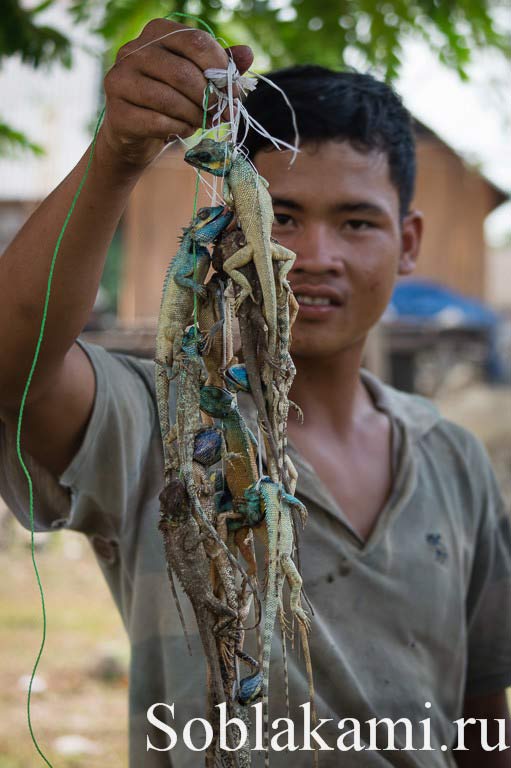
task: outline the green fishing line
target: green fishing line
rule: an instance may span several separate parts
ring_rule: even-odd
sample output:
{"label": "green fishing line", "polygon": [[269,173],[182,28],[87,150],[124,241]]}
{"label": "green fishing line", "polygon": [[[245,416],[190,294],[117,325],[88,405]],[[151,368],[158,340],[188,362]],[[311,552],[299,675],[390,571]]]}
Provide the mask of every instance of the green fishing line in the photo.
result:
{"label": "green fishing line", "polygon": [[17,456],[27,480],[29,492],[29,505],[31,540],[31,557],[40,593],[43,622],[43,628],[41,644],[31,675],[27,697],[27,717],[30,734],[36,750],[49,768],[53,767],[40,748],[33,730],[31,716],[31,700],[33,683],[46,641],[47,622],[44,593],[35,557],[34,522],[34,510],[33,487],[31,475],[23,460],[21,452],[21,433],[26,402],[31,383],[38,360],[41,346],[43,340],[54,270],[56,261],[66,229],[84,185],[90,169],[94,154],[98,133],[105,110],[103,109],[97,121],[86,167],[67,214],[56,243],[49,272],[45,300],[39,334],[32,363],[25,386],[18,415],[16,443]]}
{"label": "green fishing line", "polygon": [[[173,12],[164,17],[168,19],[175,17],[182,18],[191,19],[203,25],[212,37],[216,40],[216,36],[212,28],[204,20],[197,16],[181,12]],[[195,191],[193,205],[193,221],[196,218],[199,192],[200,178],[200,170],[198,170],[196,176]],[[198,300],[196,290],[193,294],[194,302],[193,314],[195,330],[195,339],[198,340]],[[205,93],[202,130],[204,133],[206,126],[207,114],[209,95],[209,86]],[[192,239],[192,243],[194,262],[194,267],[193,278],[195,283],[197,283],[197,261],[196,244],[195,239]]]}
{"label": "green fishing line", "polygon": [[[56,261],[68,225],[88,176],[94,155],[98,134],[105,112],[103,107],[96,124],[86,167],[72,201],[57,239],[51,262],[41,323],[36,347],[22,397],[17,422],[16,445],[17,457],[27,480],[29,495],[29,507],[31,542],[31,558],[40,594],[43,625],[41,643],[33,668],[30,679],[27,697],[27,721],[32,741],[36,750],[42,759],[49,768],[54,768],[40,747],[32,726],[31,707],[33,682],[45,647],[47,631],[47,619],[44,592],[35,556],[34,501],[32,478],[21,453],[21,434],[26,403],[33,377],[38,361],[45,330],[52,283]],[[173,16],[194,19],[203,25],[212,36],[216,38],[212,29],[207,23],[197,17],[188,14],[175,12],[164,18],[169,18]],[[197,211],[200,177],[199,172],[196,179],[193,214],[194,219]],[[205,130],[207,117],[208,91],[206,91],[205,98],[202,130]],[[197,297],[194,292],[194,323],[197,328]],[[194,280],[196,280],[197,261],[194,242]]]}

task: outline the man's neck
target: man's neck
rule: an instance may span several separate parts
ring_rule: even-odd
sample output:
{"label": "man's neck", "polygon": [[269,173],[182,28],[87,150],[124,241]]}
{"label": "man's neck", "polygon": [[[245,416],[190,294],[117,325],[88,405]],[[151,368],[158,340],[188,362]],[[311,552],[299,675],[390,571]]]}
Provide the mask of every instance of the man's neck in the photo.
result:
{"label": "man's neck", "polygon": [[322,357],[293,357],[296,368],[296,375],[289,397],[303,410],[306,427],[313,430],[324,429],[335,431],[341,439],[351,433],[358,419],[366,416],[373,406],[365,387],[361,383],[359,373],[364,345],[363,341],[334,356]]}

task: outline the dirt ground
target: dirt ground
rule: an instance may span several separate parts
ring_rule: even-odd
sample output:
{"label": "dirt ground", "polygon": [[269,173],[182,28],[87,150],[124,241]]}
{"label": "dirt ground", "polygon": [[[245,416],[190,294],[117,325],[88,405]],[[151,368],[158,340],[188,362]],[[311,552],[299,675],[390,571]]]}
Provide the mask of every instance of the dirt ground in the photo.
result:
{"label": "dirt ground", "polygon": [[[127,765],[127,675],[121,671],[127,666],[128,648],[123,627],[86,539],[78,533],[52,534],[45,546],[36,556],[46,597],[48,622],[46,647],[37,674],[47,689],[32,696],[32,723],[40,746],[54,768],[120,768]],[[0,550],[0,571],[4,576],[0,583],[0,762],[0,768],[23,768],[43,764],[34,749],[27,726],[26,693],[22,685],[23,676],[30,675],[39,648],[42,626],[39,592],[32,568],[27,538],[15,522],[3,530],[2,541],[10,540],[8,547]],[[120,668],[112,681],[98,678],[94,673],[100,663],[113,656]]]}
{"label": "dirt ground", "polygon": [[[46,596],[48,621],[47,643],[38,673],[46,689],[33,695],[33,725],[41,747],[54,768],[120,768],[127,765],[127,678],[125,673],[128,656],[128,647],[123,628],[93,555],[84,537],[68,532],[52,534],[36,555]],[[30,675],[39,648],[42,626],[39,592],[31,565],[28,537],[9,515],[0,532],[0,572],[5,576],[0,582],[0,754],[0,768],[26,768],[43,763],[34,750],[27,727],[26,712],[26,693],[21,683],[23,676]],[[476,432],[487,445],[504,494],[511,510],[511,390],[490,391],[476,387],[468,392],[443,399],[439,404],[444,414]],[[103,667],[103,675],[95,675],[98,665]],[[107,673],[113,663],[114,669],[111,675]]]}

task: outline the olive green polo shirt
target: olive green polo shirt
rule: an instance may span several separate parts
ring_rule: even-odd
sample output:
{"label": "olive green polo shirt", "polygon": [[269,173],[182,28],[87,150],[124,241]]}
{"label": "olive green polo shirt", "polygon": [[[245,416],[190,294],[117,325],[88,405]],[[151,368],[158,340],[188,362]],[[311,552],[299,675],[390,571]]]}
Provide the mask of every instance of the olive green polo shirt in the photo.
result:
{"label": "olive green polo shirt", "polygon": [[[494,692],[511,684],[511,538],[509,522],[485,451],[471,434],[442,418],[427,400],[397,392],[363,371],[361,376],[376,406],[391,419],[394,451],[393,490],[368,540],[362,541],[312,467],[290,445],[291,456],[299,472],[297,494],[308,507],[309,518],[299,546],[305,591],[315,611],[310,642],[319,717],[333,719],[318,732],[334,750],[320,752],[320,767],[377,768],[385,766],[443,768],[455,765],[449,749],[456,735],[452,722],[461,716],[464,696]],[[132,649],[129,698],[130,768],[192,767],[202,764],[203,756],[184,747],[181,736],[186,721],[205,714],[203,657],[187,596],[179,595],[195,651],[190,659],[169,587],[161,538],[157,529],[162,478],[162,454],[153,381],[153,362],[109,353],[97,346],[83,345],[95,369],[97,389],[93,411],[81,448],[58,482],[26,455],[34,481],[36,530],[67,528],[83,532],[89,538],[128,633]],[[339,720],[352,717],[360,721],[363,740],[369,738],[365,722],[373,718],[408,719],[414,726],[417,751],[336,751]],[[26,480],[17,464],[12,436],[0,422],[0,492],[23,526],[29,527]],[[147,709],[158,701],[175,705],[173,726],[180,738],[172,752],[146,751],[147,735],[155,747],[168,745],[166,734],[147,723]],[[302,712],[297,707],[308,700],[304,663],[297,647],[288,650],[291,710],[299,735]],[[271,674],[271,718],[285,716],[281,645],[276,633]],[[311,766],[310,752],[272,753],[272,766]],[[421,751],[423,732],[419,722],[430,717],[433,751]],[[253,422],[253,408],[249,396],[239,396],[247,419]],[[397,746],[404,744],[396,728]]]}

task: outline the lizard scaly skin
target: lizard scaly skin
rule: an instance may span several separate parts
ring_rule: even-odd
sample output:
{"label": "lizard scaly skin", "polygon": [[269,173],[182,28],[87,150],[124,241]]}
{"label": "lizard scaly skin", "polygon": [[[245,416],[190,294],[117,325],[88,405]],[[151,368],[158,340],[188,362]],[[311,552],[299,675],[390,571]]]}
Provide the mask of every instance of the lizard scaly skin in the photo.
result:
{"label": "lizard scaly skin", "polygon": [[201,208],[190,226],[184,229],[179,250],[169,265],[164,282],[155,346],[155,384],[160,426],[163,442],[165,477],[170,477],[171,463],[167,447],[167,442],[170,426],[168,402],[169,392],[169,370],[172,366],[174,357],[180,349],[183,331],[192,318],[195,291],[200,296],[206,293],[203,283],[210,265],[210,254],[205,246],[213,241],[231,221],[233,215],[222,206],[209,208]]}
{"label": "lizard scaly skin", "polygon": [[213,594],[209,576],[209,563],[203,546],[200,529],[191,512],[190,502],[183,483],[175,478],[160,493],[161,513],[159,528],[163,536],[169,572],[169,576],[176,575],[193,606],[201,639],[210,671],[215,699],[219,703],[225,700],[213,631],[217,619],[227,617],[236,620],[236,613]]}
{"label": "lizard scaly skin", "polygon": [[[306,514],[305,507],[299,500],[285,492],[282,486],[264,477],[259,484],[257,491],[264,510],[265,524],[262,528],[266,530],[268,550],[267,581],[263,638],[262,674],[263,678],[263,717],[265,756],[265,767],[270,765],[269,744],[268,709],[269,677],[272,640],[277,613],[283,612],[282,601],[283,580],[287,580],[290,590],[290,604],[291,612],[303,629],[301,633],[302,643],[307,642],[307,634],[310,629],[310,618],[301,605],[301,597],[302,579],[292,559],[294,544],[294,534],[291,508],[296,507],[304,523]],[[307,644],[306,658],[310,692],[313,693],[312,672]]]}
{"label": "lizard scaly skin", "polygon": [[175,359],[173,369],[177,377],[176,394],[176,420],[167,437],[169,453],[173,443],[176,441],[175,453],[179,469],[190,500],[193,514],[203,533],[208,533],[225,552],[232,566],[240,572],[243,578],[247,578],[244,570],[218,535],[201,506],[198,496],[193,467],[196,437],[204,427],[200,413],[200,394],[205,375],[203,363],[199,353],[201,338],[193,325],[184,333],[180,353]]}
{"label": "lizard scaly skin", "polygon": [[[239,269],[252,286],[254,301],[244,301],[240,306],[237,314],[240,333],[240,337],[243,360],[246,367],[250,389],[257,411],[259,424],[264,437],[267,448],[276,463],[278,463],[278,451],[268,414],[268,410],[263,391],[260,371],[268,364],[273,365],[268,352],[267,330],[262,309],[262,294],[255,267],[252,261]],[[246,237],[240,229],[232,231],[224,231],[216,243],[213,252],[213,262],[215,266],[223,268],[224,263],[235,253],[246,244]]]}
{"label": "lizard scaly skin", "polygon": [[207,293],[205,299],[200,303],[198,311],[198,320],[199,328],[204,339],[201,352],[208,374],[206,385],[224,387],[224,382],[222,376],[223,370],[234,362],[232,346],[232,331],[230,327],[229,316],[226,312],[224,293],[225,287],[219,275],[215,273],[205,286]]}
{"label": "lizard scaly skin", "polygon": [[266,180],[260,176],[240,152],[235,153],[232,146],[225,142],[221,143],[208,139],[203,139],[199,144],[185,154],[185,160],[192,165],[215,175],[224,177],[224,196],[228,204],[233,206],[237,219],[246,238],[246,245],[224,262],[224,271],[242,287],[235,304],[236,311],[244,300],[253,293],[249,280],[238,270],[252,260],[255,265],[263,296],[263,310],[268,329],[268,348],[270,357],[274,358],[277,347],[277,305],[275,281],[273,270],[273,261],[279,261],[279,282],[281,287],[284,283],[287,273],[292,266],[296,257],[294,253],[271,240],[271,233],[274,217],[272,203]]}

